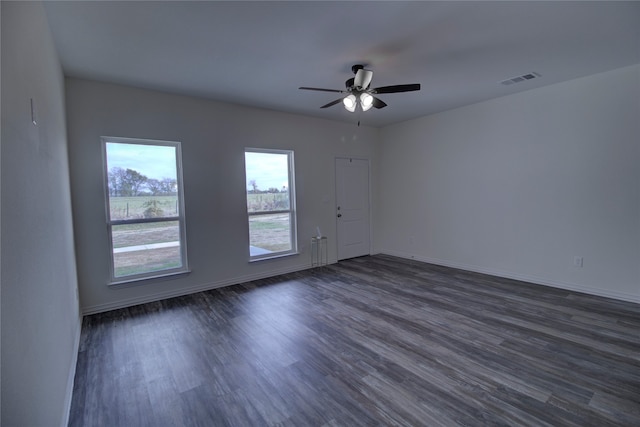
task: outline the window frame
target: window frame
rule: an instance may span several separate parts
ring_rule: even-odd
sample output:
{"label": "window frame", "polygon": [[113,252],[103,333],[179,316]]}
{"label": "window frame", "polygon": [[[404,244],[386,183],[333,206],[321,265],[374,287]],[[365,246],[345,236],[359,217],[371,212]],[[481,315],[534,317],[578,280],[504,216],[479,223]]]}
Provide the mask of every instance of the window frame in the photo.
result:
{"label": "window frame", "polygon": [[[156,140],[150,139],[102,136],[101,141],[102,147],[103,185],[105,201],[105,211],[110,259],[110,277],[108,286],[118,285],[190,273],[187,255],[186,228],[184,196],[181,141]],[[133,144],[140,145],[171,147],[175,148],[176,174],[177,200],[178,214],[174,216],[168,216],[160,218],[142,218],[118,220],[111,220],[109,181],[109,170],[107,150],[107,143]],[[144,224],[177,221],[180,241],[180,252],[181,266],[159,270],[122,276],[115,276],[115,257],[113,241],[113,227],[118,225],[139,224]]]}
{"label": "window frame", "polygon": [[[259,261],[295,255],[299,254],[298,250],[297,233],[297,218],[296,203],[294,150],[247,147],[244,150],[245,168],[244,172],[245,184],[245,198],[247,217],[248,233],[249,255],[249,262]],[[288,176],[289,210],[249,212],[247,200],[247,192],[246,183],[247,179],[246,158],[246,153],[281,154],[287,155]],[[250,221],[252,216],[260,216],[276,214],[282,214],[287,212],[289,215],[290,233],[289,237],[291,249],[284,251],[280,251],[256,255],[251,255],[251,238]]]}

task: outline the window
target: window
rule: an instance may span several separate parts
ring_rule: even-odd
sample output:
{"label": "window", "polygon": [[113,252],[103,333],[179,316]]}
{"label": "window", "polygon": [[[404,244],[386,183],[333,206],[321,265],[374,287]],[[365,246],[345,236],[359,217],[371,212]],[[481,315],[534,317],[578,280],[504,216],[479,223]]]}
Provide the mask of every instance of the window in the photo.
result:
{"label": "window", "polygon": [[145,140],[103,137],[107,211],[107,222],[111,253],[111,284],[181,273],[188,271],[186,251],[181,162],[181,147],[179,142]]}
{"label": "window", "polygon": [[293,254],[297,253],[293,151],[257,149],[247,148],[245,152],[245,163],[250,255],[251,261]]}

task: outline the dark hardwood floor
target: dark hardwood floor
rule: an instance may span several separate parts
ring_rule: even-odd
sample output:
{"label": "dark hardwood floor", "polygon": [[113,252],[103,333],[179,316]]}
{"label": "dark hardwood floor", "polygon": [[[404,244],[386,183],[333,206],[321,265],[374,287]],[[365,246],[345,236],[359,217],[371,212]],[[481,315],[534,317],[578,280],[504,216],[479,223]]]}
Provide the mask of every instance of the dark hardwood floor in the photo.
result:
{"label": "dark hardwood floor", "polygon": [[372,256],[345,261],[330,266],[86,317],[83,327],[70,419],[71,426],[334,426],[386,425],[397,426],[640,426],[640,305],[384,256]]}

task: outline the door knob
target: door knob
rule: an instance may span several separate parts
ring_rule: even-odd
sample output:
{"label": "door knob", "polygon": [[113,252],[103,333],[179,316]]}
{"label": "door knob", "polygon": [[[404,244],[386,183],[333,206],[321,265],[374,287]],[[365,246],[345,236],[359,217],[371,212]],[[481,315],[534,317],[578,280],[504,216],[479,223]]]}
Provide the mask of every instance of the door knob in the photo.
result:
{"label": "door knob", "polygon": [[340,214],[339,212],[337,215],[338,218],[342,216],[341,212]]}

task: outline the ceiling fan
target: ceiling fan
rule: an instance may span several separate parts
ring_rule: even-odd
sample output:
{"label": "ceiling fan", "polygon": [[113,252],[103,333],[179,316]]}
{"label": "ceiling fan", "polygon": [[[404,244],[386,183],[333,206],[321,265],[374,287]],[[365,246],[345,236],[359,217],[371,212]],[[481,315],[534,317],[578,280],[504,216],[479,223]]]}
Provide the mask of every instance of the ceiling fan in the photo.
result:
{"label": "ceiling fan", "polygon": [[352,66],[352,70],[356,77],[348,79],[345,83],[346,89],[342,90],[307,87],[301,87],[298,89],[328,92],[344,93],[349,95],[333,101],[320,107],[321,108],[326,108],[334,105],[343,102],[345,109],[351,112],[355,111],[359,104],[362,110],[366,111],[373,107],[379,109],[386,107],[388,105],[374,95],[383,94],[416,91],[420,90],[420,84],[409,84],[386,86],[375,88],[369,88],[373,75],[373,71],[364,69],[364,65],[358,64]]}

